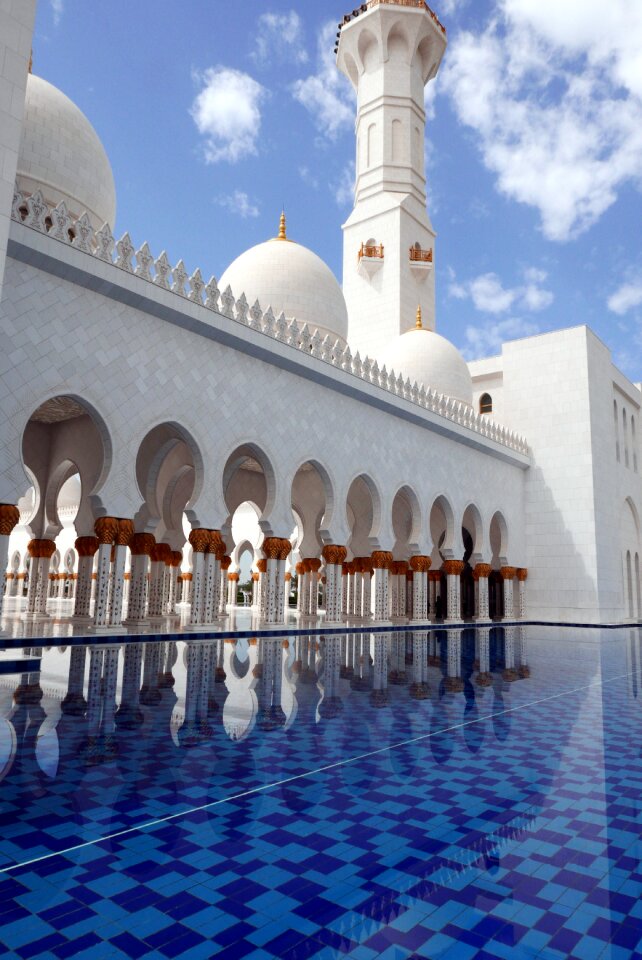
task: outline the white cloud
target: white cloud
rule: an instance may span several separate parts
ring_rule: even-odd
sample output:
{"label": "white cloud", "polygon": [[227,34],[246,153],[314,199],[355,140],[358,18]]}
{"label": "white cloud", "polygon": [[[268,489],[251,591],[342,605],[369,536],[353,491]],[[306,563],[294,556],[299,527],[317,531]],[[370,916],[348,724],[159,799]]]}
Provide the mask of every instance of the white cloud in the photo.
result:
{"label": "white cloud", "polygon": [[642,280],[635,282],[625,283],[609,298],[608,303],[609,310],[621,316],[642,304]]}
{"label": "white cloud", "polygon": [[53,16],[54,24],[58,25],[64,12],[64,0],[50,0],[51,6],[53,12]]}
{"label": "white cloud", "polygon": [[247,193],[236,189],[231,195],[224,195],[217,198],[216,203],[220,206],[228,209],[231,213],[239,215],[243,219],[259,217],[260,209],[249,197]]}
{"label": "white cloud", "polygon": [[355,163],[351,162],[344,170],[339,179],[329,187],[334,195],[337,205],[341,207],[353,206],[354,201],[356,170]]}
{"label": "white cloud", "polygon": [[482,33],[461,32],[453,41],[442,77],[442,87],[450,94],[460,121],[476,133],[485,166],[495,174],[498,191],[539,211],[543,233],[551,240],[566,241],[589,229],[617,199],[618,192],[627,181],[642,185],[642,5],[635,0],[611,0],[607,12],[599,0],[495,0],[495,15]]}
{"label": "white cloud", "polygon": [[508,289],[504,287],[499,277],[493,273],[483,274],[466,283],[458,283],[453,279],[449,287],[449,295],[460,300],[471,299],[477,311],[488,314],[498,314],[505,313],[514,307],[531,312],[538,312],[550,306],[554,299],[553,293],[541,286],[547,279],[547,273],[532,267],[524,271],[525,284]]}
{"label": "white cloud", "polygon": [[507,341],[535,335],[540,332],[539,326],[533,322],[518,318],[510,318],[482,326],[467,326],[465,333],[465,343],[461,351],[468,361],[483,357],[497,355],[501,350],[502,344]]}
{"label": "white cloud", "polygon": [[302,181],[316,191],[319,186],[319,181],[316,175],[312,172],[308,166],[304,165],[299,167],[299,175]]}
{"label": "white cloud", "polygon": [[302,80],[296,81],[292,88],[293,97],[311,113],[320,132],[330,140],[335,140],[340,133],[353,127],[355,114],[355,102],[352,87],[337,69],[332,53],[337,23],[333,20],[325,24],[321,31],[318,44],[317,72]]}
{"label": "white cloud", "polygon": [[308,62],[308,55],[304,45],[302,20],[296,11],[292,10],[284,14],[270,13],[261,14],[257,22],[257,32],[255,48],[251,55],[255,62],[263,66],[274,61],[293,61],[299,64]]}
{"label": "white cloud", "polygon": [[207,163],[215,163],[224,160],[234,164],[245,155],[257,153],[256,143],[260,132],[261,120],[261,104],[268,94],[267,90],[249,75],[237,70],[218,66],[207,70],[199,77],[202,87],[191,108],[191,115],[200,133],[205,139],[205,155]]}

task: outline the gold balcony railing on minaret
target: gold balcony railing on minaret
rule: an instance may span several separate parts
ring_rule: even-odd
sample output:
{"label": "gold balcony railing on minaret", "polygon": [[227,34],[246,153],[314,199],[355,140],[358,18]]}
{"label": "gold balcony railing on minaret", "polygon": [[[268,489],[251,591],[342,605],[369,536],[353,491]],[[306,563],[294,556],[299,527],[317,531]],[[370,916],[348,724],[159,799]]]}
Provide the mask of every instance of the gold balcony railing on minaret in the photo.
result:
{"label": "gold balcony railing on minaret", "polygon": [[424,250],[418,247],[412,246],[409,251],[410,255],[410,262],[416,262],[433,263],[433,252],[432,248],[428,250]]}
{"label": "gold balcony railing on minaret", "polygon": [[358,255],[360,261],[363,257],[383,259],[384,257],[384,245],[370,245],[362,244],[361,248]]}

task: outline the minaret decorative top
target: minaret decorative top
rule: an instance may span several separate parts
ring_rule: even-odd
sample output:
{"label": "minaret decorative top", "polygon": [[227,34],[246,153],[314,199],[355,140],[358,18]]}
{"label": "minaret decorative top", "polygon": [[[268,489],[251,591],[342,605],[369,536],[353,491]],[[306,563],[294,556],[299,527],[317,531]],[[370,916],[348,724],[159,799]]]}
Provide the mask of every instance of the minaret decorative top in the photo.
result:
{"label": "minaret decorative top", "polygon": [[280,219],[280,223],[278,236],[274,239],[278,240],[285,241],[287,240],[286,227],[286,218],[285,213],[286,212],[282,211]]}

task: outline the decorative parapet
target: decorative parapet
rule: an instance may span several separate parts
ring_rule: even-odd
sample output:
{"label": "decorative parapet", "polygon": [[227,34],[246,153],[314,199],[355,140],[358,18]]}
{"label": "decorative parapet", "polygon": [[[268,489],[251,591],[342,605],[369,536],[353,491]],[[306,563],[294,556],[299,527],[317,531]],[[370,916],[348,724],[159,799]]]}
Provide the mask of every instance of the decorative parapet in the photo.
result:
{"label": "decorative parapet", "polygon": [[108,225],[94,232],[86,213],[76,220],[69,216],[63,200],[56,208],[49,208],[38,190],[29,198],[15,192],[12,207],[12,219],[57,241],[71,246],[114,267],[241,324],[285,345],[323,361],[367,383],[525,456],[529,456],[529,447],[524,439],[491,419],[477,414],[472,407],[410,380],[367,357],[362,359],[358,351],[353,357],[348,345],[288,318],[282,313],[276,318],[270,306],[265,312],[257,300],[250,308],[244,293],[237,300],[229,286],[221,293],[214,275],[206,284],[199,268],[189,275],[181,259],[173,268],[164,252],[155,260],[146,242],[137,251],[127,232],[116,242]]}

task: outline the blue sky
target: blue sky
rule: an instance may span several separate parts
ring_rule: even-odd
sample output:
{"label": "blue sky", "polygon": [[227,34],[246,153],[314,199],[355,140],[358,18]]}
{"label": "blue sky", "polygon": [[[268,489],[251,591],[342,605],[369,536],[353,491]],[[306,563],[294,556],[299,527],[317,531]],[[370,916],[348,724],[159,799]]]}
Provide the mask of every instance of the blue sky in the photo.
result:
{"label": "blue sky", "polygon": [[[638,0],[452,0],[442,0],[434,8],[448,29],[449,46],[439,77],[428,94],[427,159],[429,211],[437,232],[438,329],[471,357],[495,354],[502,340],[586,322],[611,347],[616,361],[633,380],[642,380],[642,3]],[[114,168],[118,199],[117,234],[128,230],[136,246],[147,240],[156,256],[165,248],[171,260],[218,276],[241,251],[275,234],[282,203],[287,209],[290,236],[317,251],[341,280],[342,224],[350,213],[355,107],[350,89],[333,67],[332,50],[337,23],[352,6],[342,0],[292,2],[201,0],[112,0],[110,4],[73,0],[39,0],[34,53],[34,71],[58,86],[90,117],[104,143]]]}

